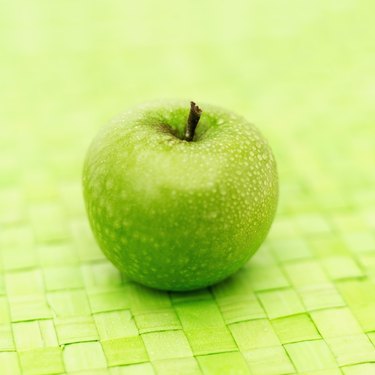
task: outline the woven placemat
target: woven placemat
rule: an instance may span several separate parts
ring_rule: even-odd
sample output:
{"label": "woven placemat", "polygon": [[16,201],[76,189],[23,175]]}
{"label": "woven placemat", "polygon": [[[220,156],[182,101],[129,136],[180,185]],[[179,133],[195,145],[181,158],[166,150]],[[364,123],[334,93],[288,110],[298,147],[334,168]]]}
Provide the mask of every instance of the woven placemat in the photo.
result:
{"label": "woven placemat", "polygon": [[[369,0],[279,2],[275,1],[208,1],[180,3],[169,0],[156,5],[151,1],[124,2],[12,1],[0,5],[1,46],[0,75],[0,374],[236,374],[276,375],[283,374],[375,374],[375,138],[373,25],[374,3]],[[173,96],[224,104],[257,123],[274,148],[280,174],[280,205],[272,230],[256,256],[236,275],[214,287],[191,293],[167,293],[148,289],[124,279],[99,251],[88,225],[81,193],[81,168],[86,148],[98,129],[115,114],[142,100]]]}

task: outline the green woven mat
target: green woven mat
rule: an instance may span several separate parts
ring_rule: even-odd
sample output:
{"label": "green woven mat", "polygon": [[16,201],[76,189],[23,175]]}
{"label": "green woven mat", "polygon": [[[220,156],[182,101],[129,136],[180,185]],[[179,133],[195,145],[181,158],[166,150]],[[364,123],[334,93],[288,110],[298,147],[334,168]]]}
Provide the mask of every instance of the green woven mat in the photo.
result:
{"label": "green woven mat", "polygon": [[[373,0],[301,1],[159,1],[28,1],[14,0],[0,5],[0,249],[0,374],[246,374],[375,374],[375,155],[374,4]],[[280,205],[271,233],[257,255],[236,275],[215,287],[188,294],[156,292],[122,279],[119,273],[101,254],[88,227],[81,196],[80,175],[85,150],[99,127],[119,112],[139,102],[162,97],[181,97],[220,104],[245,115],[257,124],[273,146],[279,167],[281,191]]]}

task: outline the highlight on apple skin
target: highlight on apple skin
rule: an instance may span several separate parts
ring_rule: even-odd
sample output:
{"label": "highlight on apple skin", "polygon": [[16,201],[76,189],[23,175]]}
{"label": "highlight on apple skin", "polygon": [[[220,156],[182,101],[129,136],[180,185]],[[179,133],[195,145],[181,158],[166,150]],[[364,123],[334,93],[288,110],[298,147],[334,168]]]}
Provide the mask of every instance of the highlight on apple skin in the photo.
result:
{"label": "highlight on apple skin", "polygon": [[257,128],[242,117],[225,109],[207,104],[197,105],[188,101],[162,101],[143,104],[126,112],[100,131],[93,141],[87,153],[83,170],[83,191],[89,221],[97,242],[109,260],[127,277],[144,285],[163,290],[181,291],[202,288],[221,281],[236,272],[254,254],[266,237],[274,218],[278,199],[278,180],[276,164],[271,148]]}

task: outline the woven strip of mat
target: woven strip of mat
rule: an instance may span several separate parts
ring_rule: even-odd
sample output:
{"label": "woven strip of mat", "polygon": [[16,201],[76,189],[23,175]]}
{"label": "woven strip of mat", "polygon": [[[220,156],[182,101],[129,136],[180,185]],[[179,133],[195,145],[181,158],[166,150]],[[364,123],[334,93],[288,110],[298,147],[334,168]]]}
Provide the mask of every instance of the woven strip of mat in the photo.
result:
{"label": "woven strip of mat", "polygon": [[[166,41],[160,25],[174,25],[166,12],[155,17],[136,3],[133,10],[149,21],[156,35],[142,34],[135,18],[129,17],[126,2],[107,3],[75,2],[74,7],[40,0],[29,7],[17,0],[3,4],[0,14],[7,32],[1,33],[2,49],[1,70],[13,73],[2,77],[0,132],[0,375],[83,374],[236,374],[279,375],[283,374],[366,375],[375,373],[375,175],[373,90],[368,80],[375,66],[374,55],[369,55],[367,40],[374,37],[372,2],[317,1],[306,10],[305,5],[262,6],[263,2],[243,2],[241,9],[218,6],[214,17],[201,22],[205,29],[190,61],[185,53],[192,38],[181,30],[181,47]],[[272,230],[257,254],[241,271],[221,284],[200,291],[182,294],[150,290],[124,279],[99,251],[88,225],[82,199],[80,182],[82,162],[87,146],[101,124],[130,101],[164,94],[165,81],[154,77],[166,77],[179,97],[196,85],[202,97],[228,99],[225,93],[215,95],[221,81],[238,99],[229,104],[258,123],[274,148],[280,171],[280,205]],[[215,21],[225,17],[233,20],[226,40],[209,33]],[[116,38],[134,29],[140,39]],[[122,50],[127,52],[124,67],[118,57]],[[141,62],[153,60],[153,72]],[[185,56],[184,64],[175,63],[175,56]],[[171,0],[169,10],[178,9]],[[257,12],[252,12],[252,4],[258,4]]]}

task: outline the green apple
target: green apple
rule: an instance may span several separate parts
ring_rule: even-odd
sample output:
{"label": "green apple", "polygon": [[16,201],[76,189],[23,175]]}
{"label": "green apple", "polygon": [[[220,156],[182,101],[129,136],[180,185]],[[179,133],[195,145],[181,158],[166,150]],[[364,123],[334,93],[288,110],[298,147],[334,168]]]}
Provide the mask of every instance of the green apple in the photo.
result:
{"label": "green apple", "polygon": [[201,109],[192,102],[189,110],[188,102],[175,101],[147,103],[127,112],[101,131],[91,144],[84,163],[83,178],[84,197],[90,224],[99,245],[110,261],[130,279],[154,288],[177,291],[198,289],[219,282],[235,272],[253,255],[267,235],[276,211],[278,196],[278,181],[275,159],[268,144],[257,128],[242,117],[224,109],[206,104]]}

